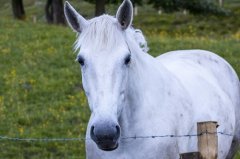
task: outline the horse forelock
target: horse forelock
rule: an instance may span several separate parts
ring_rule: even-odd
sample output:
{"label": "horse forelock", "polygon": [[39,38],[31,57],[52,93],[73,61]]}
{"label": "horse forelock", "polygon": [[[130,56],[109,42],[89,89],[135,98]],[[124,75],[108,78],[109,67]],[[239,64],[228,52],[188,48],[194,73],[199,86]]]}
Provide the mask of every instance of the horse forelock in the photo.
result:
{"label": "horse forelock", "polygon": [[124,42],[123,33],[123,32],[119,26],[117,21],[114,17],[107,15],[102,15],[102,16],[94,18],[90,20],[88,25],[83,32],[79,35],[75,44],[75,48],[76,50],[80,49],[83,44],[93,48],[97,50],[100,49],[104,48],[105,49],[112,48],[118,45],[122,42]]}
{"label": "horse forelock", "polygon": [[[78,51],[81,47],[84,44],[94,49],[95,50],[108,49],[110,50],[117,46],[118,46],[122,43],[128,43],[128,45],[135,46],[134,49],[139,51],[146,52],[148,51],[148,48],[147,43],[144,36],[141,31],[142,30],[136,29],[136,31],[133,27],[129,27],[127,30],[123,31],[121,27],[119,27],[117,19],[112,16],[106,15],[102,15],[102,16],[94,18],[90,20],[88,25],[82,33],[78,35],[78,37],[75,43],[75,50]],[[132,39],[131,41],[127,40],[126,42],[126,37]],[[134,43],[138,45],[131,44]]]}

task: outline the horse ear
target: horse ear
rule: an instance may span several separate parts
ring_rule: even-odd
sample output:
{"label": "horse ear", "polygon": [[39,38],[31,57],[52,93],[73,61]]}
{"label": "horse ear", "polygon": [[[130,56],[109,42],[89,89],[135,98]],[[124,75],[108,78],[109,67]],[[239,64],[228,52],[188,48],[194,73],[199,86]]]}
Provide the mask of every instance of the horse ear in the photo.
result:
{"label": "horse ear", "polygon": [[130,0],[124,0],[122,4],[120,6],[117,12],[116,17],[119,23],[120,24],[122,29],[124,30],[126,29],[131,25],[133,17],[133,8],[132,4]]}
{"label": "horse ear", "polygon": [[87,24],[87,20],[80,15],[70,4],[70,3],[66,1],[64,5],[64,13],[67,21],[70,27],[76,32],[81,33],[84,28],[85,28]]}

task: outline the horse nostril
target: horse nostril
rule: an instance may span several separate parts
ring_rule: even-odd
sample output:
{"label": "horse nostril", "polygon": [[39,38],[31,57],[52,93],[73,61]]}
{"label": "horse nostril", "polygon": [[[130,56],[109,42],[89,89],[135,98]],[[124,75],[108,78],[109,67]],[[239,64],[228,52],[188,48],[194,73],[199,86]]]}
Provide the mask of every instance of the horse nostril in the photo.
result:
{"label": "horse nostril", "polygon": [[118,140],[118,139],[120,136],[120,126],[117,125],[116,128],[116,134],[114,138],[114,140]]}
{"label": "horse nostril", "polygon": [[117,133],[117,135],[120,135],[120,126],[117,125],[116,127]]}
{"label": "horse nostril", "polygon": [[97,140],[97,138],[94,132],[94,126],[91,126],[90,134],[91,138],[95,141]]}

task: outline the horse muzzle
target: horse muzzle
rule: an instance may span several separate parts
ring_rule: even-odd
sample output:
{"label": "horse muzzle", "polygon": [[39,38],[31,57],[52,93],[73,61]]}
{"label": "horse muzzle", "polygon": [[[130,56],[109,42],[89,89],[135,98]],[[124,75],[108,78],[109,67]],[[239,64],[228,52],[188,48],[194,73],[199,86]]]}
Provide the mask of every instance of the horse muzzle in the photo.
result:
{"label": "horse muzzle", "polygon": [[118,142],[120,135],[120,128],[118,125],[112,124],[111,125],[102,123],[103,124],[94,125],[92,126],[90,131],[90,135],[92,139],[97,145],[99,149],[106,151],[112,151],[118,148]]}

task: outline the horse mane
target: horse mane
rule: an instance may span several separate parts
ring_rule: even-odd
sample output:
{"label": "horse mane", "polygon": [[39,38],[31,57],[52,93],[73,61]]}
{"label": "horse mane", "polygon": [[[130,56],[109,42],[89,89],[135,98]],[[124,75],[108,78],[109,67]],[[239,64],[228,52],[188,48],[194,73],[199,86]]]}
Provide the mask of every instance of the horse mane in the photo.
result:
{"label": "horse mane", "polygon": [[141,30],[139,29],[135,29],[135,35],[134,33],[135,38],[143,52],[147,53],[149,50],[146,39],[145,38]]}
{"label": "horse mane", "polygon": [[[90,20],[89,19],[89,24],[81,34],[79,34],[77,39],[75,43],[75,47],[74,47],[76,51],[80,49],[82,44],[82,43],[86,43],[90,45],[96,49],[97,50],[104,48],[109,48],[109,49],[113,48],[118,45],[120,44],[118,43],[124,41],[124,35],[123,31],[118,24],[117,19],[111,16],[107,15],[102,15],[102,16],[94,18]],[[133,36],[135,40],[136,41],[143,52],[147,52],[148,50],[147,42],[146,41],[143,34],[142,34],[141,30],[130,27],[130,28],[127,29],[127,34],[133,34],[129,36]]]}

